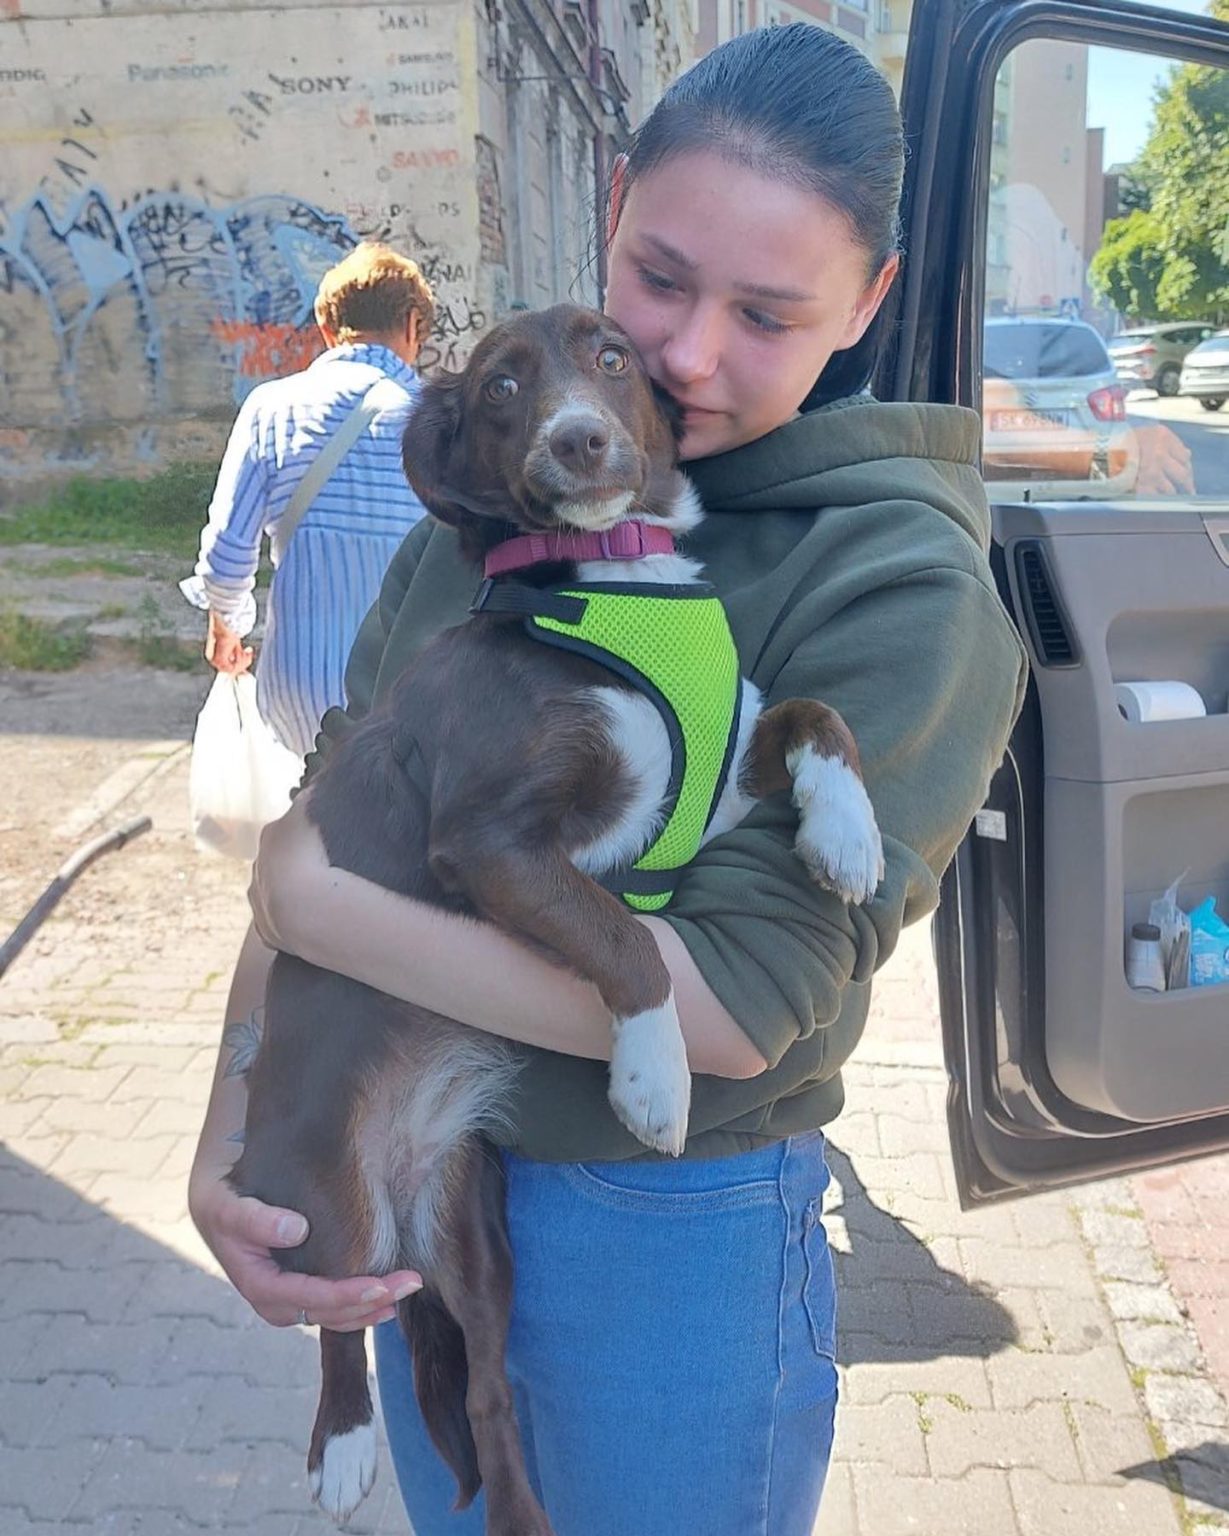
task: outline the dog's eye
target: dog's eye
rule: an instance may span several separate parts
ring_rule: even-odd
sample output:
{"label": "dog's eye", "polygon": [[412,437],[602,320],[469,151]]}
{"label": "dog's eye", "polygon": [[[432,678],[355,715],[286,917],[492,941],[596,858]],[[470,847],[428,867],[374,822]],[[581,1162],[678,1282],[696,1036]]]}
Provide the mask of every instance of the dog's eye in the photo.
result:
{"label": "dog's eye", "polygon": [[519,386],[516,380],[506,375],[498,375],[487,381],[484,387],[484,395],[493,402],[504,402],[512,398],[519,391]]}
{"label": "dog's eye", "polygon": [[630,361],[628,353],[622,348],[612,345],[603,348],[599,353],[597,359],[597,367],[607,374],[617,374],[626,370]]}

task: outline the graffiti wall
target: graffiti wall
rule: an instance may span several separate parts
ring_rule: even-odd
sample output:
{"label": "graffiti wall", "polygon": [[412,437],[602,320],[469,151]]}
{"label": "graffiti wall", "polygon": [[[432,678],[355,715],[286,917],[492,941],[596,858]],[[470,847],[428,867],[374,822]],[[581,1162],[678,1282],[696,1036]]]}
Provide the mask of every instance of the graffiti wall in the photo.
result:
{"label": "graffiti wall", "polygon": [[216,452],[239,402],[259,381],[303,367],[320,350],[311,307],[321,274],[362,237],[383,237],[419,261],[438,290],[440,324],[423,362],[458,363],[485,322],[491,299],[482,289],[475,136],[473,15],[464,0],[408,5],[201,6],[170,0],[152,11],[125,0],[55,6],[45,0],[0,7],[0,29],[0,458],[5,476],[37,477],[66,468],[120,469]]}

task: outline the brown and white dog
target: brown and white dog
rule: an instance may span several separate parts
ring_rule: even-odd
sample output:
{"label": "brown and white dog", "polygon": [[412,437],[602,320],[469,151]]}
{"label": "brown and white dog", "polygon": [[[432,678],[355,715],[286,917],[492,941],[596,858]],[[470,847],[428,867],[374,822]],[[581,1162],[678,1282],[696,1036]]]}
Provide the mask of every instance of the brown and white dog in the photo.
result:
{"label": "brown and white dog", "polygon": [[[478,612],[425,647],[380,706],[331,754],[307,800],[332,862],[415,899],[482,917],[595,984],[611,1013],[610,1106],[645,1146],[677,1155],[686,1137],[691,1078],[668,973],[649,930],[594,877],[635,860],[661,828],[672,754],[660,713],[636,688],[590,658],[537,644],[514,614]],[[276,1255],[287,1268],[334,1277],[415,1267],[426,1288],[399,1305],[425,1421],[459,1484],[461,1508],[485,1485],[488,1536],[549,1536],[550,1527],[529,1486],[504,1361],[512,1282],[500,1164],[486,1136],[498,1135],[518,1065],[515,1046],[282,954],[269,977],[263,1039],[250,1074],[245,1146],[231,1177],[239,1192],[304,1212],[311,1225],[307,1243]],[[597,312],[565,306],[504,321],[480,342],[464,372],[428,382],[405,434],[405,472],[432,514],[457,528],[465,551],[488,571],[532,561],[517,579],[541,586],[565,581],[695,582],[699,566],[670,548],[702,515],[676,460],[672,422],[621,330]],[[815,878],[856,902],[872,896],[882,872],[882,848],[851,735],[836,713],[814,700],[789,700],[763,711],[757,690],[745,681],[735,759],[705,838],[736,826],[759,797],[790,788],[801,819],[795,847]],[[307,1464],[313,1497],[340,1522],[356,1508],[375,1478],[375,1445],[363,1333],[320,1332],[323,1386]],[[633,560],[616,558],[630,546],[650,551]]]}

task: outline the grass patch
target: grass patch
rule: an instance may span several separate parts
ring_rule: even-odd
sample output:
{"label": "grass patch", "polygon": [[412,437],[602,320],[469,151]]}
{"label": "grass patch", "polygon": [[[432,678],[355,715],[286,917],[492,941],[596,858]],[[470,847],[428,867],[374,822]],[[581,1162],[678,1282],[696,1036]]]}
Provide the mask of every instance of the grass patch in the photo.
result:
{"label": "grass patch", "polygon": [[[140,577],[145,574],[141,567],[130,562],[102,557],[95,558],[58,557],[34,566],[25,567],[23,574],[41,578],[71,577],[81,575],[97,575],[113,577]],[[0,524],[0,542],[4,542],[3,524]]]}
{"label": "grass patch", "polygon": [[214,463],[177,464],[146,480],[74,477],[42,500],[19,506],[0,518],[0,544],[39,543],[54,545],[109,545],[117,548],[171,554],[190,564],[195,557],[216,473]]}
{"label": "grass patch", "polygon": [[0,612],[0,668],[36,671],[64,671],[75,667],[89,654],[91,646],[90,638],[79,624],[54,624],[15,612]]}
{"label": "grass patch", "polygon": [[921,1391],[914,1391],[909,1394],[914,1401],[917,1415],[917,1421],[921,1432],[925,1437],[932,1433],[934,1426],[934,1421],[927,1409],[928,1394]]}
{"label": "grass patch", "polygon": [[130,610],[127,605],[120,603],[106,604],[97,611],[94,616],[95,620],[103,622],[117,620],[126,616]]}
{"label": "grass patch", "polygon": [[147,666],[179,671],[196,670],[203,661],[201,647],[189,646],[180,641],[153,597],[147,593],[143,598],[137,610],[140,622],[139,636],[129,645],[139,662]]}

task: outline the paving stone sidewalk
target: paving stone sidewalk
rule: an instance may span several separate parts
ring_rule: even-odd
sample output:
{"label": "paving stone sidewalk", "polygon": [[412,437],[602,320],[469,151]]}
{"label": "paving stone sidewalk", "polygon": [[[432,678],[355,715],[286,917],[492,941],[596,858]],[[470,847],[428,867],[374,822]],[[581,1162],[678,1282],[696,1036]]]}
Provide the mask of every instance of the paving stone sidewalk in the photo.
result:
{"label": "paving stone sidewalk", "polygon": [[[254,1320],[220,1275],[187,1219],[184,1185],[211,1072],[227,979],[247,915],[239,870],[195,855],[184,833],[187,753],[170,742],[115,763],[89,807],[62,805],[45,829],[59,857],[100,821],[148,809],[156,832],[91,870],[0,987],[0,1313],[9,1325],[0,1336],[0,1536],[87,1532],[147,1536],[198,1530],[318,1536],[332,1528],[308,1503],[302,1460],[316,1392],[316,1343],[305,1330],[273,1330]],[[848,1109],[833,1131],[829,1229],[840,1267],[842,1387],[836,1457],[817,1536],[1205,1536],[1226,1526],[1225,1409],[1192,1325],[1162,1267],[1138,1195],[1127,1180],[965,1216],[956,1204],[944,1127],[944,1085],[927,932],[911,932],[879,981],[873,1025],[848,1082]],[[349,1529],[367,1533],[407,1532],[385,1456],[374,1494]],[[0,912],[13,916],[35,892],[29,878],[0,889]]]}

